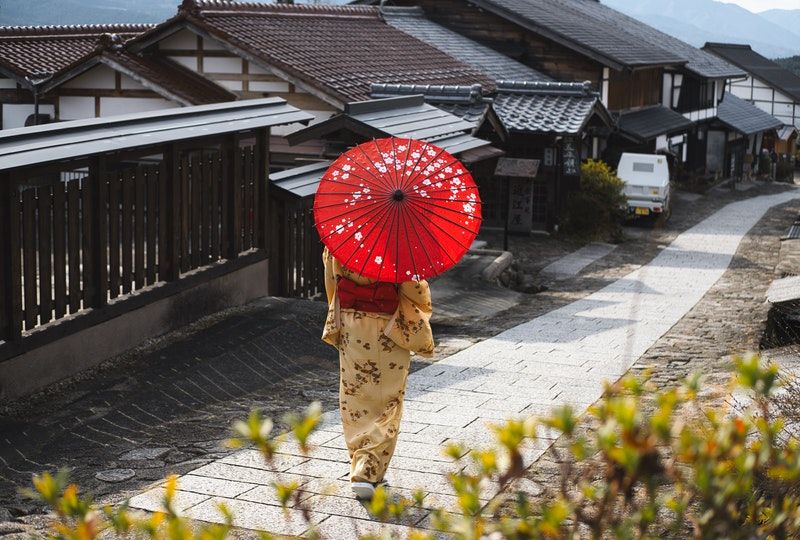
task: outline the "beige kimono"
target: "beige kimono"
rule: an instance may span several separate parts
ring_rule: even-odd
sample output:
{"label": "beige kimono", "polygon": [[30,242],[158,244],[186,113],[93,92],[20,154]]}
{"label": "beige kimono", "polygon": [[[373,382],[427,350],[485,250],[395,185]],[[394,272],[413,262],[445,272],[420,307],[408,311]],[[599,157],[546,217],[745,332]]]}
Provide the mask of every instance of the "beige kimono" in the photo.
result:
{"label": "beige kimono", "polygon": [[402,413],[403,401],[410,362],[410,351],[425,356],[432,356],[434,345],[429,320],[431,313],[431,300],[427,281],[405,282],[399,285],[399,307],[392,316],[339,308],[336,292],[337,277],[342,276],[361,285],[375,282],[344,268],[325,248],[323,255],[325,270],[325,282],[329,308],[322,339],[326,342],[338,348],[340,355],[340,407],[344,435],[351,459],[350,481],[382,482],[395,447]]}

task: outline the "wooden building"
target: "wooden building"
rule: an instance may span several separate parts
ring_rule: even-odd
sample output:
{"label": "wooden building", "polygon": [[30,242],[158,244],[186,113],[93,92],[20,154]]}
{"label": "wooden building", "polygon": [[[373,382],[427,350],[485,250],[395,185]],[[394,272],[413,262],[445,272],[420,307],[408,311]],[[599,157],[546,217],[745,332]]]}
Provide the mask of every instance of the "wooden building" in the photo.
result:
{"label": "wooden building", "polygon": [[277,290],[288,296],[312,296],[324,294],[321,259],[322,246],[313,223],[313,202],[318,184],[332,160],[350,147],[372,139],[393,136],[401,138],[413,138],[430,142],[450,152],[465,164],[476,179],[492,177],[497,160],[504,153],[489,141],[475,136],[476,133],[492,132],[494,124],[488,118],[491,114],[484,114],[478,119],[468,119],[425,103],[424,97],[420,94],[347,103],[343,112],[286,136],[289,144],[305,144],[315,141],[323,147],[323,161],[289,169],[271,174],[274,214],[288,229],[289,233],[276,240],[280,274],[275,276]]}
{"label": "wooden building", "polygon": [[750,155],[755,161],[764,146],[765,140],[776,138],[783,125],[780,120],[758,108],[751,103],[740,98],[727,91],[719,105],[717,117],[709,123],[704,140],[708,163],[714,163],[724,177],[743,178],[747,164],[746,156]]}
{"label": "wooden building", "polygon": [[729,80],[725,88],[734,95],[750,102],[760,109],[788,125],[800,128],[800,77],[754,51],[749,45],[714,43],[707,43],[703,49],[720,57],[746,71],[745,77]]}
{"label": "wooden building", "polygon": [[0,119],[3,129],[48,122],[110,116],[121,114],[228,101],[237,98],[233,93],[170,60],[134,54],[124,49],[124,42],[148,29],[152,25],[93,25],[81,26],[8,27],[0,29],[0,73],[6,78],[0,78]]}
{"label": "wooden building", "polygon": [[[491,89],[492,81],[476,69],[388,25],[377,8],[361,6],[294,5],[208,0],[184,0],[175,16],[131,41],[126,48],[133,52],[171,59],[225,87],[241,99],[269,96],[279,97],[315,115],[315,121],[322,121],[343,110],[346,103],[368,98],[370,84],[374,82],[408,82],[428,84],[480,84]],[[283,137],[299,127],[289,126],[273,132],[272,149],[276,166],[291,167],[306,159],[319,159],[323,149],[314,143],[290,147]],[[353,34],[359,39],[342,39]]]}
{"label": "wooden building", "polygon": [[505,152],[505,157],[529,172],[526,176],[509,178],[487,174],[477,176],[483,202],[484,227],[502,228],[507,224],[516,232],[529,232],[533,230],[553,230],[559,224],[569,193],[579,188],[580,161],[597,155],[599,142],[607,139],[614,130],[614,120],[589,84],[545,82],[501,81],[489,97],[473,88],[433,86],[376,84],[371,91],[374,98],[422,94],[426,102],[460,117],[477,122],[477,135],[490,141]]}
{"label": "wooden building", "polygon": [[707,43],[703,48],[746,71],[746,77],[728,80],[726,89],[732,94],[753,104],[761,110],[780,120],[785,126],[777,132],[776,137],[768,137],[765,142],[765,146],[781,155],[794,156],[798,147],[798,130],[800,130],[800,76],[786,69],[757,53],[748,45],[713,43]]}
{"label": "wooden building", "polygon": [[[595,0],[394,0],[393,5],[419,5],[429,19],[451,30],[500,52],[556,80],[563,81],[589,81],[605,106],[625,125],[625,116],[649,107],[647,139],[642,141],[643,132],[628,133],[622,128],[617,135],[609,139],[607,156],[611,160],[623,150],[666,151],[692,163],[703,160],[692,155],[693,140],[702,136],[703,124],[714,118],[727,79],[743,76],[743,71],[722,59],[658,31]],[[681,115],[693,123],[676,132],[676,117],[670,111]]]}

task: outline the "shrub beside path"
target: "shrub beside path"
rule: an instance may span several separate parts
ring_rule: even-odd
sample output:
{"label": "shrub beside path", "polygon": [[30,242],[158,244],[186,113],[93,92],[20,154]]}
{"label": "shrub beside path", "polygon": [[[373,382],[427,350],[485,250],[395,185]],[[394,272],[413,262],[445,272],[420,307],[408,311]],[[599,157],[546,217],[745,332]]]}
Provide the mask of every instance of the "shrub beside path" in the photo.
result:
{"label": "shrub beside path", "polygon": [[[388,478],[393,491],[407,493],[417,487],[426,491],[425,506],[456,507],[445,474],[455,466],[441,453],[446,445],[455,441],[472,448],[486,446],[492,438],[485,425],[509,418],[536,415],[568,402],[581,412],[601,396],[604,380],[616,380],[699,301],[726,270],[741,240],[770,208],[800,197],[800,189],[731,203],[679,236],[650,262],[591,295],[501,333],[410,375],[402,433]],[[410,526],[425,526],[426,510],[412,512],[404,524],[384,525],[371,520],[367,510],[349,494],[347,457],[337,411],[330,411],[312,441],[316,446],[308,457],[288,442],[270,469],[255,450],[243,450],[181,476],[176,504],[189,517],[206,521],[222,521],[215,505],[224,501],[234,514],[236,526],[291,535],[301,535],[307,527],[299,511],[282,512],[270,483],[297,481],[321,533],[328,538],[352,538],[387,527],[403,532]],[[157,487],[130,499],[133,507],[153,510],[159,507],[163,491]],[[544,432],[541,439],[526,449],[525,463],[532,463],[553,443]],[[498,486],[486,485],[484,495],[486,501],[497,494]]]}

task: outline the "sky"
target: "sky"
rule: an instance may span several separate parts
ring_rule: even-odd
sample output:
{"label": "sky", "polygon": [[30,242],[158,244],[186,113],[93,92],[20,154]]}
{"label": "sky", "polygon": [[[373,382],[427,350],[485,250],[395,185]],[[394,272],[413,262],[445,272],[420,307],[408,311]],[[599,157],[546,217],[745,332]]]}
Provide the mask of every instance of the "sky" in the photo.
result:
{"label": "sky", "polygon": [[722,0],[726,3],[734,3],[754,12],[759,12],[771,9],[800,9],[800,0]]}

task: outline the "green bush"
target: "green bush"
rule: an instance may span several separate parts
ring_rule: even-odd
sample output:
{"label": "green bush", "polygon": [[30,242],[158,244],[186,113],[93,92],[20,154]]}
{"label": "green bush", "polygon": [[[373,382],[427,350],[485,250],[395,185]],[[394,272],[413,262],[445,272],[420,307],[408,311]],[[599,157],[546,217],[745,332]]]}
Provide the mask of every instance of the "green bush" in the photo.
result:
{"label": "green bush", "polygon": [[[697,401],[701,386],[694,376],[677,388],[657,392],[646,380],[630,377],[607,387],[604,396],[581,420],[568,405],[541,419],[512,420],[493,428],[497,446],[469,451],[448,477],[458,501],[458,512],[433,509],[431,525],[457,540],[616,538],[779,539],[800,537],[800,502],[796,487],[800,477],[800,443],[793,438],[786,439],[783,420],[773,417],[771,401],[779,382],[775,367],[763,367],[757,357],[736,360],[736,374],[731,390],[749,394],[752,402],[740,415],[702,409]],[[194,528],[172,509],[176,486],[174,477],[168,481],[163,511],[151,515],[133,514],[123,507],[96,510],[63,475],[35,477],[32,495],[52,506],[59,519],[52,529],[52,538],[91,540],[101,535],[176,540],[221,540],[230,534],[232,515],[222,506],[223,524]],[[510,493],[483,506],[479,499],[481,484],[490,479],[506,487],[525,473],[520,450],[538,435],[543,427],[563,436],[549,450],[560,467],[559,482],[535,503],[523,492]],[[246,422],[237,422],[234,447],[249,442],[261,450],[268,464],[284,436],[272,434],[272,422],[254,412]],[[407,499],[392,499],[381,487],[367,507],[376,519],[388,520],[421,503],[422,491]],[[303,449],[320,418],[318,406],[292,418],[290,424]],[[309,516],[296,484],[274,486],[284,508],[291,502]],[[438,535],[430,531],[413,531],[410,540],[434,540]],[[453,446],[446,451],[453,458],[464,455],[463,449]],[[311,538],[320,538],[312,527]]]}
{"label": "green bush", "polygon": [[580,189],[570,194],[567,202],[564,229],[567,234],[586,239],[621,239],[621,224],[626,212],[626,198],[623,193],[624,183],[604,161],[587,160],[581,167]]}

